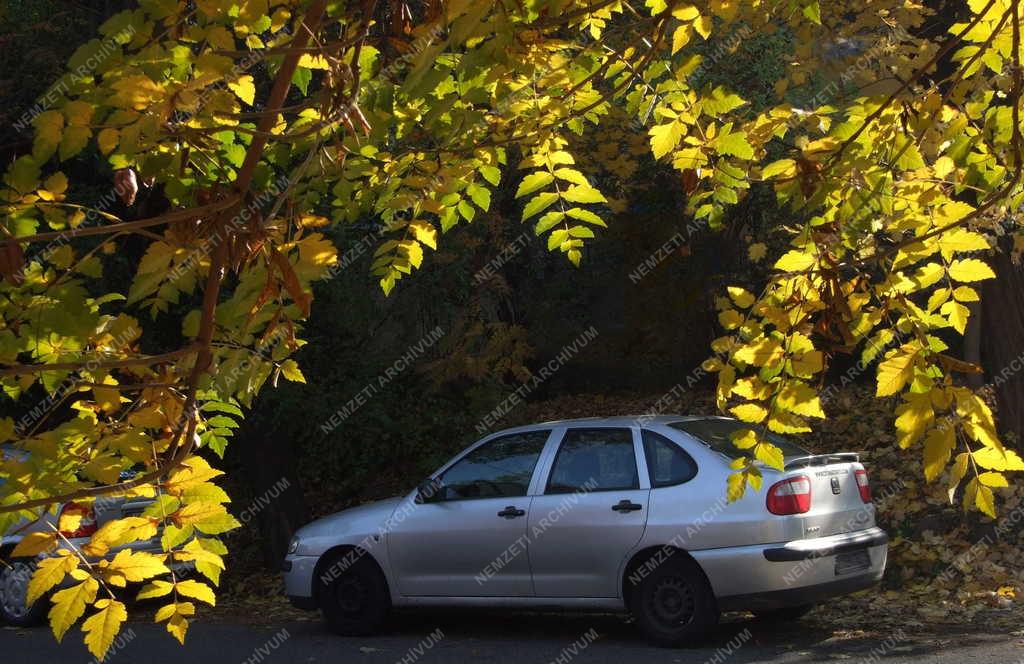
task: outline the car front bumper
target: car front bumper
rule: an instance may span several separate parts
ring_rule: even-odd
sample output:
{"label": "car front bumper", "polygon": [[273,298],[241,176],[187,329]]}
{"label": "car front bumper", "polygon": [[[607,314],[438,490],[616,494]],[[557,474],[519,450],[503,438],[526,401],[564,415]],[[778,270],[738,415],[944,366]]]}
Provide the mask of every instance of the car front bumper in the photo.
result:
{"label": "car front bumper", "polygon": [[[722,610],[763,610],[819,603],[829,599],[868,588],[878,583],[883,576],[887,558],[888,538],[880,528],[875,527],[856,532],[776,544],[725,548],[691,552],[706,572]],[[866,564],[848,569],[841,564],[847,556],[861,556]]]}
{"label": "car front bumper", "polygon": [[282,563],[281,567],[284,581],[284,592],[294,606],[303,609],[313,609],[318,608],[313,594],[313,576],[318,557],[289,554]]}

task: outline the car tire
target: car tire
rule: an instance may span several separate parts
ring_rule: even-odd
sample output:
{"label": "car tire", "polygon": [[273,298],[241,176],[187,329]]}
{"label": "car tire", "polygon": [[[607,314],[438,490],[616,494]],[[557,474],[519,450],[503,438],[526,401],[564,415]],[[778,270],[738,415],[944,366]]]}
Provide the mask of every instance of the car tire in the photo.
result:
{"label": "car tire", "polygon": [[318,600],[323,615],[331,630],[342,636],[364,636],[378,631],[385,622],[391,610],[390,592],[384,575],[373,560],[364,556],[350,565],[345,570],[324,582],[318,594]]}
{"label": "car tire", "polygon": [[634,586],[629,594],[629,608],[638,626],[652,641],[662,646],[675,647],[706,636],[708,631],[718,623],[719,615],[716,598],[703,572],[694,561],[687,559],[678,559],[661,563]]}
{"label": "car tire", "polygon": [[777,623],[797,621],[802,618],[814,608],[813,604],[804,605],[767,610],[759,610],[753,611],[756,618],[764,622],[770,622]]}
{"label": "car tire", "polygon": [[30,559],[16,559],[0,562],[0,620],[7,624],[20,627],[28,627],[37,625],[44,621],[47,610],[47,596],[37,599],[33,605],[26,606],[28,583],[35,569]]}

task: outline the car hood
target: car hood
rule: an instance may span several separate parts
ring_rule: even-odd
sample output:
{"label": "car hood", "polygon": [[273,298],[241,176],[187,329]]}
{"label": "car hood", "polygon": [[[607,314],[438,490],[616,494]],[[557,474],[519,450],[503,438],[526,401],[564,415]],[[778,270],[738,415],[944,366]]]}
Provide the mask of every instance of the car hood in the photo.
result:
{"label": "car hood", "polygon": [[405,499],[402,495],[350,508],[321,518],[299,529],[296,534],[300,541],[329,539],[338,541],[355,537],[361,538],[370,535],[379,533],[398,505]]}

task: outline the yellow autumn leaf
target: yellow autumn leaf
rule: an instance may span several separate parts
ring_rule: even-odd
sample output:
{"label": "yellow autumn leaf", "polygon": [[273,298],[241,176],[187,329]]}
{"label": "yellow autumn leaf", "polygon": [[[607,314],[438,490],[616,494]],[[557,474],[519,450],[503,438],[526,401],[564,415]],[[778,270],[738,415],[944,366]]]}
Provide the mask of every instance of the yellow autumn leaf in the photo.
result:
{"label": "yellow autumn leaf", "polygon": [[748,249],[748,258],[753,262],[760,262],[767,254],[767,246],[763,243],[757,243],[749,245]]}
{"label": "yellow autumn leaf", "polygon": [[950,470],[950,474],[947,489],[947,496],[950,504],[953,504],[956,490],[966,473],[968,465],[968,453],[960,453],[957,456]]}
{"label": "yellow autumn leaf", "polygon": [[766,442],[760,442],[754,448],[754,457],[759,461],[767,465],[780,471],[784,469],[784,456],[782,450],[773,444]]}
{"label": "yellow autumn leaf", "polygon": [[437,239],[438,235],[437,230],[432,224],[426,221],[419,220],[410,222],[408,227],[415,239],[419,242],[433,249],[437,250]]}
{"label": "yellow autumn leaf", "polygon": [[212,468],[202,457],[192,456],[185,461],[182,466],[171,473],[164,485],[167,492],[173,495],[179,495],[188,488],[207,481],[224,474],[223,471]]}
{"label": "yellow autumn leaf", "polygon": [[748,291],[740,287],[731,286],[727,288],[728,294],[737,307],[744,309],[749,308],[755,301],[755,297]]}
{"label": "yellow autumn leaf", "polygon": [[53,605],[49,612],[48,616],[52,631],[57,641],[60,642],[67,631],[84,613],[86,606],[94,601],[99,587],[98,581],[90,576],[79,583],[54,593],[52,600]]}
{"label": "yellow autumn leaf", "polygon": [[741,450],[753,448],[759,442],[756,433],[751,429],[741,429],[731,433],[730,437],[734,446]]}
{"label": "yellow autumn leaf", "polygon": [[979,475],[978,480],[981,484],[988,487],[1003,488],[1008,487],[1009,484],[1005,476],[999,472],[989,471]]}
{"label": "yellow autumn leaf", "polygon": [[786,434],[810,432],[811,428],[806,423],[803,419],[795,414],[776,409],[772,413],[768,420],[767,428],[774,433]]}
{"label": "yellow autumn leaf", "polygon": [[694,22],[694,30],[706,40],[710,37],[713,26],[713,22],[710,16],[702,16]]}
{"label": "yellow autumn leaf", "polygon": [[188,620],[184,616],[177,614],[168,619],[167,631],[178,640],[181,645],[184,645],[186,635],[189,624]]}
{"label": "yellow autumn leaf", "polygon": [[673,33],[671,51],[673,55],[685,46],[690,40],[690,36],[694,26],[688,24],[684,24],[675,29]]}
{"label": "yellow autumn leaf", "polygon": [[771,395],[772,391],[772,386],[764,383],[756,376],[751,376],[740,379],[736,381],[733,387],[733,393],[747,399],[755,401],[768,399]]}
{"label": "yellow autumn leaf", "polygon": [[783,346],[775,339],[767,337],[762,337],[752,341],[739,349],[733,355],[734,359],[743,363],[756,366],[767,366],[783,358]]}
{"label": "yellow autumn leaf", "polygon": [[157,519],[142,517],[124,517],[109,520],[94,533],[89,542],[81,547],[82,551],[88,555],[96,557],[103,556],[111,549],[136,541],[149,539],[155,535],[158,528]]}
{"label": "yellow autumn leaf", "polygon": [[725,329],[729,330],[737,328],[743,323],[743,317],[740,313],[733,309],[729,309],[719,313],[718,318],[720,323]]}
{"label": "yellow autumn leaf", "polygon": [[729,410],[740,420],[749,423],[759,423],[764,420],[768,413],[767,409],[759,404],[751,403],[747,403],[735,406]]}
{"label": "yellow autumn leaf", "polygon": [[686,132],[686,128],[684,124],[676,120],[673,120],[665,124],[653,126],[649,131],[651,148],[655,159],[659,159],[663,156],[674,150],[677,145]]}
{"label": "yellow autumn leaf", "polygon": [[993,491],[989,487],[979,483],[976,488],[974,504],[978,510],[992,518],[996,518],[995,502]]}
{"label": "yellow autumn leaf", "polygon": [[906,400],[896,408],[897,417],[895,424],[898,435],[898,443],[901,448],[906,449],[916,442],[923,435],[925,431],[934,421],[934,411],[930,394],[908,394]]}
{"label": "yellow autumn leaf", "polygon": [[940,309],[940,313],[948,317],[950,323],[961,335],[965,332],[970,313],[969,309],[964,305],[954,301],[947,301]]}
{"label": "yellow autumn leaf", "polygon": [[701,16],[699,9],[693,5],[687,4],[683,5],[675,6],[671,11],[672,16],[677,19],[684,22],[689,22]]}
{"label": "yellow autumn leaf", "polygon": [[800,272],[808,269],[815,264],[815,257],[803,251],[791,250],[778,259],[774,266],[775,269],[783,272]]}
{"label": "yellow autumn leaf", "polygon": [[100,150],[101,154],[106,155],[110,154],[117,146],[120,139],[120,134],[118,130],[113,128],[103,128],[97,136],[97,143]]}
{"label": "yellow autumn leaf", "polygon": [[250,75],[242,75],[235,80],[227,82],[229,89],[241,100],[250,106],[254,104],[256,90],[253,77]]}
{"label": "yellow autumn leaf", "polygon": [[913,375],[915,361],[919,347],[911,343],[889,352],[884,361],[880,363],[877,372],[877,379],[876,396],[881,397],[893,395],[900,392]]}
{"label": "yellow autumn leaf", "polygon": [[190,579],[185,581],[178,582],[175,586],[175,590],[181,595],[202,601],[212,606],[216,604],[216,600],[214,592],[209,586],[204,583]]}
{"label": "yellow autumn leaf", "polygon": [[228,513],[222,504],[200,502],[187,505],[173,515],[173,519],[181,526],[193,526],[204,533],[212,535],[219,534],[240,526],[238,522]]}
{"label": "yellow autumn leaf", "polygon": [[955,431],[951,426],[932,429],[925,438],[923,454],[924,460],[924,472],[927,481],[932,481],[938,477],[948,462],[955,445]]}
{"label": "yellow autumn leaf", "polygon": [[98,600],[94,606],[100,610],[84,621],[82,629],[85,634],[84,641],[90,653],[102,661],[114,639],[127,618],[127,612],[125,606],[119,601],[108,599]]}
{"label": "yellow autumn leaf", "polygon": [[985,250],[990,248],[988,241],[979,233],[962,228],[958,228],[939,235],[936,240],[942,254],[947,261],[951,260],[955,253]]}
{"label": "yellow autumn leaf", "polygon": [[741,499],[745,493],[746,485],[746,474],[743,471],[731,473],[727,479],[727,499],[730,503]]}
{"label": "yellow autumn leaf", "polygon": [[820,403],[820,399],[815,390],[805,383],[797,381],[789,380],[779,392],[775,402],[779,408],[788,412],[809,417],[826,418]]}
{"label": "yellow autumn leaf", "polygon": [[[129,582],[139,582],[161,574],[170,573],[169,568],[163,563],[163,556],[143,551],[132,551],[128,549],[123,549],[103,568],[108,572],[114,574]],[[123,585],[123,583],[116,583],[113,585]]]}
{"label": "yellow autumn leaf", "polygon": [[167,620],[167,631],[175,637],[183,645],[189,622],[186,618],[195,615],[195,605],[190,602],[178,602],[161,607],[157,612],[155,616],[155,622],[160,622]]}
{"label": "yellow autumn leaf", "polygon": [[12,558],[27,557],[33,557],[49,550],[55,546],[57,541],[57,532],[41,532],[30,533],[24,537],[19,541],[10,555]]}
{"label": "yellow autumn leaf", "polygon": [[29,582],[27,592],[26,603],[30,605],[43,595],[61,582],[67,574],[78,567],[79,559],[66,549],[61,549],[56,556],[39,560],[38,565]]}
{"label": "yellow autumn leaf", "polygon": [[995,274],[987,264],[981,260],[977,259],[965,259],[955,261],[949,266],[948,271],[950,277],[956,281],[963,282],[972,282],[995,278]]}
{"label": "yellow autumn leaf", "polygon": [[171,593],[174,587],[173,582],[156,579],[141,587],[137,594],[136,600],[150,599],[167,595]]}
{"label": "yellow autumn leaf", "polygon": [[984,447],[972,452],[971,456],[975,463],[984,468],[999,471],[1024,471],[1024,459],[1014,451],[1010,449],[1006,449],[1001,451],[995,447]]}
{"label": "yellow autumn leaf", "polygon": [[226,568],[222,558],[217,552],[205,548],[199,539],[193,539],[183,546],[181,550],[175,552],[173,556],[175,560],[200,562],[212,565],[222,570]]}

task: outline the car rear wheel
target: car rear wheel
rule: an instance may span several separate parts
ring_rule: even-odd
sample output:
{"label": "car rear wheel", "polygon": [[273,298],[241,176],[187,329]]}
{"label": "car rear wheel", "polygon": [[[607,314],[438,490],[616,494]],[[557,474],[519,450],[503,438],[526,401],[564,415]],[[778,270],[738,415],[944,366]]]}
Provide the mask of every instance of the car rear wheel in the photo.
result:
{"label": "car rear wheel", "polygon": [[[319,603],[326,621],[333,631],[343,636],[361,636],[375,632],[383,625],[391,609],[390,596],[386,580],[377,565],[364,556],[325,582],[319,594]],[[338,564],[344,559],[338,558]]]}
{"label": "car rear wheel", "polygon": [[802,618],[814,608],[812,604],[768,610],[761,610],[753,611],[755,617],[764,622],[787,622],[796,621]]}
{"label": "car rear wheel", "polygon": [[660,645],[674,647],[703,636],[718,622],[719,613],[714,595],[701,569],[693,561],[676,559],[659,565],[633,587],[630,598],[630,609],[639,627],[647,636]]}
{"label": "car rear wheel", "polygon": [[8,624],[23,627],[33,626],[43,621],[47,608],[46,597],[37,599],[30,607],[27,603],[28,582],[36,568],[26,560],[19,559],[0,562],[0,618]]}

